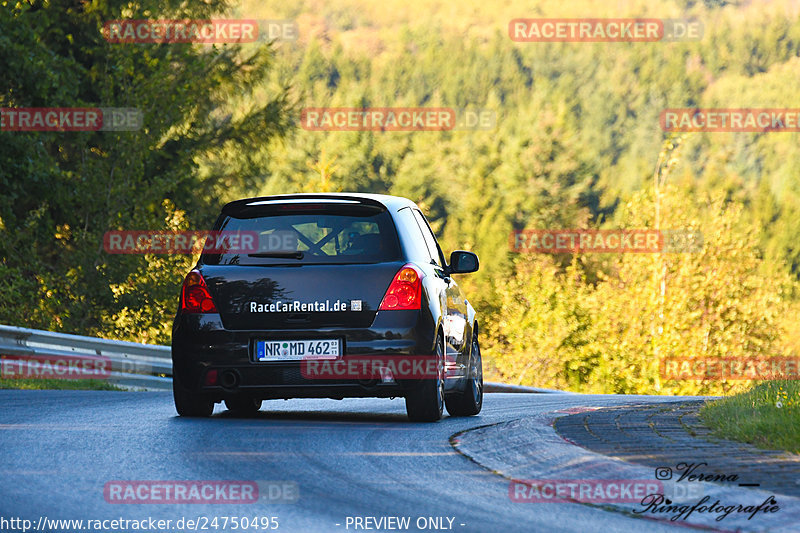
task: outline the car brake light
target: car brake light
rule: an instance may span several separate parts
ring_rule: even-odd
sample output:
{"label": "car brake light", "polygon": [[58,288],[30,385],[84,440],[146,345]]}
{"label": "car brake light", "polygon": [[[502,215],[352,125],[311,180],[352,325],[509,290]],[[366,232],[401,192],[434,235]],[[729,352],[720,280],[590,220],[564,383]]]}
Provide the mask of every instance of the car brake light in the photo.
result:
{"label": "car brake light", "polygon": [[326,209],[327,206],[320,204],[289,204],[285,205],[278,205],[277,208],[281,210],[321,210]]}
{"label": "car brake light", "polygon": [[199,271],[193,270],[186,277],[183,284],[181,298],[181,311],[185,313],[217,313],[216,307],[206,285],[205,281]]}
{"label": "car brake light", "polygon": [[421,280],[424,275],[420,269],[412,264],[407,264],[398,271],[386,292],[380,305],[378,310],[413,310],[421,308]]}

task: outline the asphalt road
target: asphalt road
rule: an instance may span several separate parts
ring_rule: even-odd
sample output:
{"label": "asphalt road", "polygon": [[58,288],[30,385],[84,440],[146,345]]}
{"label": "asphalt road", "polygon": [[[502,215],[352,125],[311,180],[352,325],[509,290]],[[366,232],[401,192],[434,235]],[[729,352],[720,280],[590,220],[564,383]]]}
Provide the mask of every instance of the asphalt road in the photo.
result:
{"label": "asphalt road", "polygon": [[[428,530],[468,532],[519,531],[673,531],[677,528],[579,504],[516,503],[509,500],[508,482],[455,452],[448,438],[463,430],[576,406],[607,406],[646,401],[673,401],[681,398],[550,394],[487,394],[482,414],[474,418],[446,418],[435,424],[409,424],[402,399],[293,400],[265,402],[260,412],[252,418],[233,418],[219,403],[211,419],[184,419],[176,417],[170,393],[2,390],[0,394],[0,448],[3,457],[0,478],[0,530],[4,530],[2,519],[27,518],[42,531],[78,531],[82,529],[45,526],[51,519],[82,519],[84,532],[90,520],[169,518],[173,530],[178,519],[200,520],[197,529],[203,531],[203,517],[218,519],[216,528],[208,521],[205,531],[221,531],[223,517],[277,517],[277,532]],[[128,480],[216,480],[280,482],[272,487],[297,487],[296,502],[261,501],[249,504],[110,504],[103,493],[107,482]],[[408,528],[393,521],[376,528],[381,517],[409,517]],[[230,518],[225,531],[233,531]],[[282,495],[294,500],[290,490]]]}

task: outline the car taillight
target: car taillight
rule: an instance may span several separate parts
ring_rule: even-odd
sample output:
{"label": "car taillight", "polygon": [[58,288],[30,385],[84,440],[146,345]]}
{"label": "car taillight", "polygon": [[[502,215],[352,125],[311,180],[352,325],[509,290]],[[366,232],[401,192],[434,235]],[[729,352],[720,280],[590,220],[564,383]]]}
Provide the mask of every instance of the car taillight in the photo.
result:
{"label": "car taillight", "polygon": [[378,310],[412,310],[421,308],[421,280],[424,275],[420,269],[412,264],[407,264],[398,271],[386,292],[380,305]]}
{"label": "car taillight", "polygon": [[181,311],[185,313],[217,313],[217,309],[209,292],[205,281],[200,272],[193,270],[186,277],[183,284],[181,298]]}

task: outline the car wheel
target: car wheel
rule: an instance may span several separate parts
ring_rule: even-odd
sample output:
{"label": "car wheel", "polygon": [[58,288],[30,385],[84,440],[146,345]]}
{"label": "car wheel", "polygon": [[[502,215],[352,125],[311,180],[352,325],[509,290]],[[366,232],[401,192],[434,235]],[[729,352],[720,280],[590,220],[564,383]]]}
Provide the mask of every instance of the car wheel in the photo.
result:
{"label": "car wheel", "polygon": [[406,408],[409,420],[419,422],[435,422],[442,418],[444,407],[444,349],[442,336],[438,334],[436,343],[437,374],[435,378],[424,379],[414,388],[406,394]]}
{"label": "car wheel", "polygon": [[176,410],[179,415],[185,417],[207,417],[212,414],[214,406],[214,402],[206,399],[199,395],[191,393],[184,388],[175,374],[173,377],[173,394]]}
{"label": "car wheel", "polygon": [[248,415],[256,413],[262,407],[262,400],[243,396],[226,398],[224,402],[228,410],[236,414]]}
{"label": "car wheel", "polygon": [[470,416],[478,414],[481,410],[483,397],[483,385],[482,362],[477,335],[473,335],[472,352],[468,369],[468,375],[464,378],[466,382],[463,391],[448,395],[445,399],[446,406],[448,413],[452,416]]}

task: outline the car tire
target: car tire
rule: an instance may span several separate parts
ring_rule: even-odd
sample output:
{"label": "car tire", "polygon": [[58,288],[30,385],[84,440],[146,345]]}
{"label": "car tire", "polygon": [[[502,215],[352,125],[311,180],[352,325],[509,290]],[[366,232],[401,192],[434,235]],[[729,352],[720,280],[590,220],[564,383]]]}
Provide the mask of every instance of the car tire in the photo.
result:
{"label": "car tire", "polygon": [[464,390],[456,393],[450,394],[445,397],[445,402],[448,413],[452,416],[470,416],[477,415],[482,410],[483,387],[482,360],[477,335],[473,335],[470,362],[468,368],[468,374],[465,378]]}
{"label": "car tire", "polygon": [[442,335],[437,335],[435,352],[438,370],[436,378],[430,379],[423,379],[411,390],[406,394],[406,408],[409,419],[415,422],[435,422],[441,419],[444,411],[444,348]]}
{"label": "car tire", "polygon": [[212,414],[214,407],[214,402],[206,399],[201,396],[186,390],[182,385],[175,374],[173,377],[173,395],[175,407],[178,414],[183,417],[208,417]]}
{"label": "car tire", "polygon": [[243,415],[250,415],[258,412],[262,405],[262,400],[244,396],[237,396],[224,399],[224,402],[228,410],[236,414]]}

